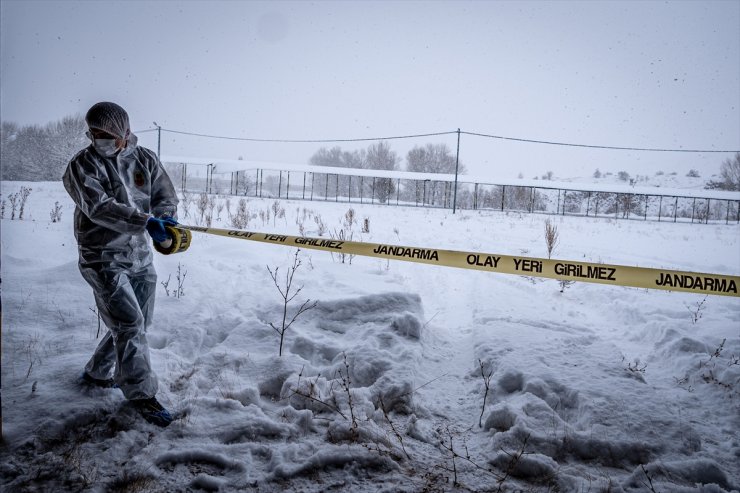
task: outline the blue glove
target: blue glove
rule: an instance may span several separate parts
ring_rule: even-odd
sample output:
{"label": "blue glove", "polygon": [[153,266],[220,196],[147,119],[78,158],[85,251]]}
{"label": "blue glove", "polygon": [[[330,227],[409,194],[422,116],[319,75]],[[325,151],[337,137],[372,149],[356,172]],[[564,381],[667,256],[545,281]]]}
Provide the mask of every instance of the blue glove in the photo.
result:
{"label": "blue glove", "polygon": [[173,218],[169,217],[158,218],[154,217],[149,217],[146,224],[146,230],[156,243],[161,243],[167,240],[169,236],[165,229],[166,226],[174,226],[178,224]]}

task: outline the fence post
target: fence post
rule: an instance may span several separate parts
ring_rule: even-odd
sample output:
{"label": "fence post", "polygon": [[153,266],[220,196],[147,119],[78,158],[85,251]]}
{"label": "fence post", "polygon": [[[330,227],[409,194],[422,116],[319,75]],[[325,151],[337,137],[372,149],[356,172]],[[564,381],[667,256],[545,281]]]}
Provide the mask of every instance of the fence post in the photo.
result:
{"label": "fence post", "polygon": [[529,212],[532,213],[534,212],[534,201],[536,190],[534,187],[531,187],[530,199],[530,203]]}
{"label": "fence post", "polygon": [[696,202],[696,198],[694,198],[693,200],[692,207],[692,211],[691,222],[693,225],[694,219]]}
{"label": "fence post", "polygon": [[374,203],[375,189],[376,178],[374,177],[373,176],[372,192],[371,203]]}
{"label": "fence post", "polygon": [[458,180],[459,160],[460,138],[460,130],[458,127],[457,132],[457,149],[456,158],[455,179],[455,183],[453,203],[453,215],[456,211],[456,206],[457,186]]}
{"label": "fence post", "polygon": [[589,210],[590,206],[590,201],[591,193],[589,190],[587,198],[587,205],[586,216],[588,217]]}
{"label": "fence post", "polygon": [[363,196],[364,180],[364,176],[361,176],[360,193],[360,202],[362,205],[363,201]]}
{"label": "fence post", "polygon": [[336,185],[335,198],[335,202],[338,202],[339,181],[339,174],[336,174]]}
{"label": "fence post", "polygon": [[351,174],[349,177],[349,181],[348,192],[349,201],[351,204]]}
{"label": "fence post", "polygon": [[556,216],[559,212],[560,210],[560,195],[561,191],[562,190],[558,189],[558,200],[556,210],[555,212]]}
{"label": "fence post", "polygon": [[618,203],[619,195],[617,192],[615,195],[615,219],[618,219]]}
{"label": "fence post", "polygon": [[314,188],[315,174],[314,172],[311,172],[312,176],[311,187],[310,200],[313,201]]}
{"label": "fence post", "polygon": [[[730,202],[728,199],[728,208],[726,220],[726,224],[729,224],[729,220]],[[719,207],[718,208],[719,210]]]}
{"label": "fence post", "polygon": [[306,174],[307,174],[304,170],[303,183],[302,197],[305,201],[305,197],[306,179]]}
{"label": "fence post", "polygon": [[397,206],[399,205],[400,191],[400,177],[397,181]]}
{"label": "fence post", "polygon": [[674,223],[677,222],[677,205],[678,197],[675,198],[674,207]]}
{"label": "fence post", "polygon": [[710,223],[709,222],[710,208],[710,203],[711,199],[708,198],[707,201],[707,212],[706,210],[707,215],[706,224]]}
{"label": "fence post", "polygon": [[647,194],[645,197],[645,211],[644,220],[647,220],[648,205],[648,201],[649,197]]}
{"label": "fence post", "polygon": [[501,207],[501,211],[505,210],[504,209],[505,195],[505,190],[506,186],[504,185],[502,185],[502,194]]}
{"label": "fence post", "polygon": [[566,214],[565,213],[566,205],[567,194],[567,190],[563,190],[563,202],[562,215]]}
{"label": "fence post", "polygon": [[289,198],[289,194],[290,178],[290,171],[288,171],[287,174],[286,193],[286,200],[290,199]]}

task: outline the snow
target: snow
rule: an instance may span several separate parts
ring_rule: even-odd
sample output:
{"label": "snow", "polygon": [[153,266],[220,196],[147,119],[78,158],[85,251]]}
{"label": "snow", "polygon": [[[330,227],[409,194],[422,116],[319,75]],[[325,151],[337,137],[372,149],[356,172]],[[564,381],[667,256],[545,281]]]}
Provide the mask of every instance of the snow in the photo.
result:
{"label": "snow", "polygon": [[[3,430],[5,445],[0,452],[0,481],[3,491],[298,491],[403,491],[738,491],[740,484],[740,299],[579,283],[562,290],[557,281],[357,257],[345,259],[323,252],[301,250],[294,283],[304,288],[288,308],[291,315],[307,298],[319,304],[301,315],[286,333],[282,357],[278,356],[279,337],[269,325],[281,323],[283,302],[266,268],[278,267],[281,280],[292,264],[296,249],[194,233],[192,247],[182,254],[154,257],[160,281],[169,280],[170,297],[159,285],[154,326],[149,335],[153,364],[160,378],[159,399],[181,417],[165,430],[143,422],[116,389],[84,389],[76,380],[97,342],[98,328],[91,291],[78,272],[70,202],[60,183],[2,182],[2,198],[24,186],[32,188],[23,221],[2,219],[3,330],[2,334]],[[545,257],[544,223],[549,217],[559,229],[561,241],[553,256],[557,258],[736,275],[740,274],[740,230],[737,225],[669,223],[479,211],[459,211],[352,204],[357,220],[369,219],[370,233],[353,224],[353,240]],[[257,213],[269,209],[274,201],[249,198],[250,230],[297,235],[302,220],[308,236],[316,236],[314,217],[320,215],[332,231],[339,229],[350,204],[281,200],[286,217],[262,222]],[[173,297],[178,267],[186,273],[182,298]],[[61,222],[51,223],[49,212],[57,200],[63,207]],[[230,227],[225,208],[213,226]],[[183,223],[197,224],[193,206]]]}

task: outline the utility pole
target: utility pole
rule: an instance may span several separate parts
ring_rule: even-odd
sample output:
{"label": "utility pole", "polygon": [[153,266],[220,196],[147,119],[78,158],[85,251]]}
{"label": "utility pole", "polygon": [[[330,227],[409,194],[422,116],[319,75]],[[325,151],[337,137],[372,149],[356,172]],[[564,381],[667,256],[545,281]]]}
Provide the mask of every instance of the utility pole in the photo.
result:
{"label": "utility pole", "polygon": [[161,150],[161,126],[160,126],[155,122],[152,123],[157,127],[158,133],[158,137],[157,154],[158,158],[161,158],[160,152]]}
{"label": "utility pole", "polygon": [[456,211],[456,202],[457,192],[458,178],[459,160],[460,138],[460,130],[458,127],[457,132],[457,152],[456,157],[455,180],[454,186],[453,205],[453,215]]}

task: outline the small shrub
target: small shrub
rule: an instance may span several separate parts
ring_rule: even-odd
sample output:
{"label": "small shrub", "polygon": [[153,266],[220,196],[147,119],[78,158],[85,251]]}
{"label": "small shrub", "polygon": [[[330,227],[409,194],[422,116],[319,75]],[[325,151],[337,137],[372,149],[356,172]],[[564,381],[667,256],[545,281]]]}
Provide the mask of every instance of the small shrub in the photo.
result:
{"label": "small shrub", "polygon": [[548,259],[551,258],[552,253],[556,247],[559,241],[559,234],[557,226],[553,225],[549,218],[547,219],[545,225],[545,234],[546,246],[548,254]]}
{"label": "small shrub", "polygon": [[23,220],[24,211],[26,202],[32,190],[33,189],[22,186],[19,193],[19,198],[20,202],[19,207],[19,220]]}
{"label": "small shrub", "polygon": [[283,310],[281,326],[279,327],[270,322],[269,325],[280,335],[279,356],[282,356],[282,352],[285,334],[290,327],[302,313],[316,307],[318,302],[314,301],[312,304],[309,298],[300,306],[288,323],[288,304],[303,290],[303,285],[292,292],[293,285],[293,281],[296,270],[300,267],[301,263],[299,256],[300,249],[297,249],[294,258],[293,264],[288,270],[286,274],[284,287],[281,286],[278,280],[278,266],[273,271],[268,265],[267,269],[275,285],[283,300]]}
{"label": "small shrub", "polygon": [[370,232],[370,221],[368,217],[365,217],[363,220],[362,233],[364,233],[366,234]]}
{"label": "small shrub", "polygon": [[62,211],[62,207],[59,203],[57,200],[54,207],[51,211],[50,214],[51,221],[54,223],[59,222],[61,221]]}
{"label": "small shrub", "polygon": [[14,193],[7,196],[10,202],[11,206],[11,215],[10,219],[15,220],[16,211],[17,211],[19,197],[18,193]]}
{"label": "small shrub", "polygon": [[248,226],[249,220],[249,212],[247,208],[247,203],[246,199],[242,198],[239,201],[236,212],[231,218],[231,222],[233,227],[237,229],[244,229]]}
{"label": "small shrub", "polygon": [[196,204],[199,215],[199,223],[203,223],[206,211],[208,207],[209,201],[208,195],[205,193],[201,193],[198,198]]}
{"label": "small shrub", "polygon": [[318,229],[318,236],[322,236],[326,233],[328,228],[327,227],[320,215],[319,216],[318,214],[314,216],[314,219],[317,225]]}
{"label": "small shrub", "polygon": [[625,171],[620,171],[617,176],[619,180],[627,182],[630,178],[630,174]]}
{"label": "small shrub", "polygon": [[698,171],[694,169],[690,169],[686,176],[689,177],[695,178],[699,178],[700,176]]}

